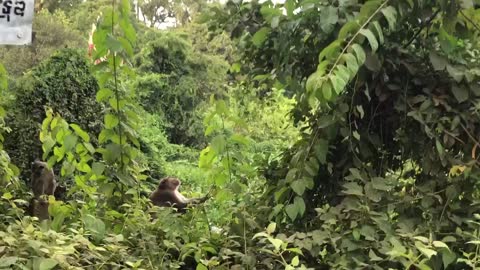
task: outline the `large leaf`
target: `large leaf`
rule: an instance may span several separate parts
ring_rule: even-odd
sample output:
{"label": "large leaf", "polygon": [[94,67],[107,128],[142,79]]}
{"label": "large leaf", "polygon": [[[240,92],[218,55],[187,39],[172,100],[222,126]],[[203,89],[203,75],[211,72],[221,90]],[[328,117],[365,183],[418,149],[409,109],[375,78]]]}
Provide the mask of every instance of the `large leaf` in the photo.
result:
{"label": "large leaf", "polygon": [[366,55],[364,49],[358,44],[353,44],[351,47],[354,52],[355,52],[358,62],[359,65],[363,65],[366,59]]}
{"label": "large leaf", "polygon": [[389,26],[389,27],[391,30],[395,29],[396,21],[396,16],[397,12],[394,7],[390,6],[383,8],[381,11],[385,17],[388,22]]}
{"label": "large leaf", "polygon": [[105,117],[104,121],[105,125],[106,128],[111,129],[115,128],[119,124],[119,120],[117,116],[113,114],[106,114]]}
{"label": "large leaf", "polygon": [[378,48],[378,43],[377,39],[371,30],[367,29],[361,29],[359,32],[368,39],[370,45],[373,52],[375,52]]}
{"label": "large leaf", "polygon": [[268,36],[271,30],[271,29],[267,27],[263,27],[257,31],[252,38],[252,41],[255,46],[259,47],[264,43]]}
{"label": "large leaf", "polygon": [[453,94],[458,102],[459,104],[468,100],[469,96],[468,90],[466,88],[456,84],[454,84],[451,89]]}
{"label": "large leaf", "polygon": [[287,214],[292,221],[295,221],[300,211],[300,209],[298,209],[297,205],[293,204],[292,204],[285,206],[285,210]]}

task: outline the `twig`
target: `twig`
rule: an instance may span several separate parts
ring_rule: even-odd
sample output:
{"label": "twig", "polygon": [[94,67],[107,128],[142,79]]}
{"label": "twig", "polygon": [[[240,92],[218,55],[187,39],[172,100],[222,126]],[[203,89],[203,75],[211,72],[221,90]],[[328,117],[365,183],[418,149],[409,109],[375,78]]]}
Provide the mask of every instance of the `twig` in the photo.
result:
{"label": "twig", "polygon": [[470,17],[466,16],[462,10],[459,11],[462,16],[468,21],[479,31],[480,31],[480,28]]}
{"label": "twig", "polygon": [[422,24],[415,34],[413,36],[403,47],[405,48],[409,46],[417,37],[425,27],[431,23],[436,16],[440,13],[440,9],[438,9],[426,22]]}

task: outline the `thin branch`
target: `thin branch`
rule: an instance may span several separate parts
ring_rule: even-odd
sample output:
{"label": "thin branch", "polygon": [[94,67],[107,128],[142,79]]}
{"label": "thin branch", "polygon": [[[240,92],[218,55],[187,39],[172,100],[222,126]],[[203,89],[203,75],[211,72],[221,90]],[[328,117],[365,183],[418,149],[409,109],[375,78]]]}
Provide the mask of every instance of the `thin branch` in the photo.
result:
{"label": "thin branch", "polygon": [[440,13],[440,9],[438,9],[427,21],[420,26],[420,27],[410,40],[403,46],[405,48],[409,46],[417,37],[426,26],[430,25],[434,18]]}
{"label": "thin branch", "polygon": [[470,139],[477,144],[479,144],[480,146],[480,142],[474,138],[471,134],[461,122],[460,124],[465,132],[466,132]]}
{"label": "thin branch", "polygon": [[329,72],[328,76],[329,78],[332,74],[334,69],[339,62],[346,51],[352,44],[356,37],[360,34],[360,30],[365,28],[375,16],[389,1],[390,0],[387,0],[379,6],[375,12],[366,20],[360,28],[349,41],[340,54],[337,58],[335,62]]}
{"label": "thin branch", "polygon": [[480,31],[480,28],[470,17],[466,16],[462,10],[459,11],[462,16],[468,21],[479,31]]}

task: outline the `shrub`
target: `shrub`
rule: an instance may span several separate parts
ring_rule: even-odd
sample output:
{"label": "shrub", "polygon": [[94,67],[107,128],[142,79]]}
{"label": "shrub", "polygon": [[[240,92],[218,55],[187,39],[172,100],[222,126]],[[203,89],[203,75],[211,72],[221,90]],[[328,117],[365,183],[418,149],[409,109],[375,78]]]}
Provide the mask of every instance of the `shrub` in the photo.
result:
{"label": "shrub", "polygon": [[101,127],[101,118],[98,117],[102,110],[101,105],[95,101],[95,95],[98,89],[97,81],[91,74],[85,58],[77,51],[70,49],[64,49],[27,73],[12,87],[16,100],[10,105],[9,114],[6,120],[7,124],[12,130],[11,134],[5,139],[5,148],[11,156],[13,162],[20,167],[25,175],[28,165],[33,159],[41,157],[42,153],[41,144],[38,138],[40,124],[45,117],[45,105],[52,108],[70,122],[78,124],[92,134],[97,134]]}

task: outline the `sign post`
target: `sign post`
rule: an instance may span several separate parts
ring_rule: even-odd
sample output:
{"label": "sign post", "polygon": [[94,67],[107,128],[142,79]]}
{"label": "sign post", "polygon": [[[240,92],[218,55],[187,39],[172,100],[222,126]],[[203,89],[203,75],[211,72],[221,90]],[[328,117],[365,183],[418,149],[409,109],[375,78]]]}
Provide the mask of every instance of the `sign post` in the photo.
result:
{"label": "sign post", "polygon": [[0,45],[24,45],[32,43],[32,25],[34,13],[34,0],[0,0]]}

